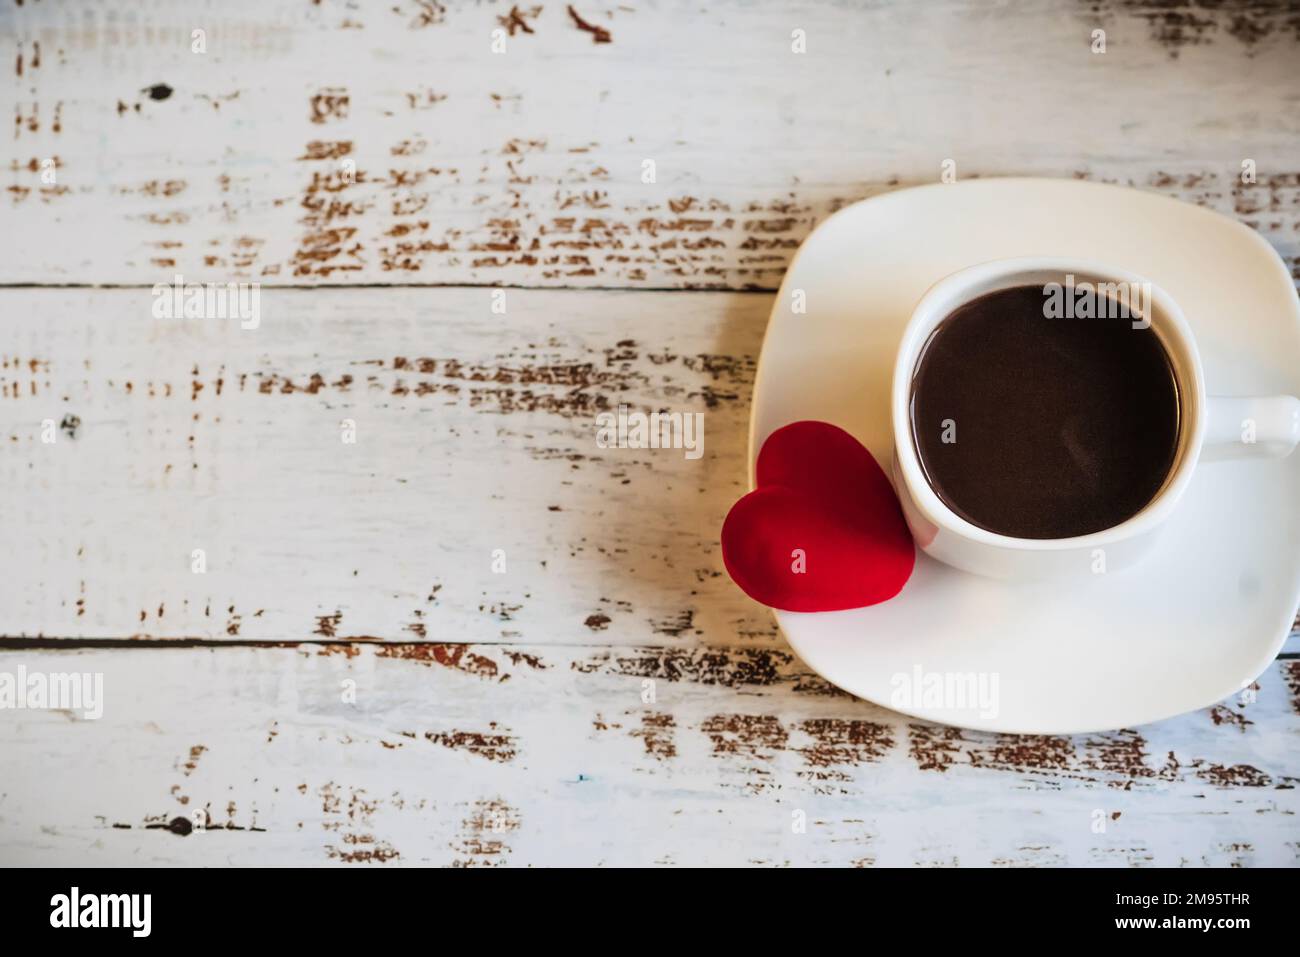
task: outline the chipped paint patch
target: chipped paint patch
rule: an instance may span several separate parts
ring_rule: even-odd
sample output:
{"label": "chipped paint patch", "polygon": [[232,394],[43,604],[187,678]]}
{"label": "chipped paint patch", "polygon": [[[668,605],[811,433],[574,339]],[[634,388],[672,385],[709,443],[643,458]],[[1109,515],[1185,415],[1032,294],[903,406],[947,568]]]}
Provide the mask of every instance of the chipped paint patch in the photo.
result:
{"label": "chipped paint patch", "polygon": [[1296,714],[1300,714],[1300,660],[1293,660],[1281,663],[1282,674],[1291,696],[1291,707]]}
{"label": "chipped paint patch", "polygon": [[745,777],[745,789],[752,791],[759,791],[776,784],[772,765],[777,755],[788,746],[789,733],[778,718],[770,714],[714,714],[703,721],[699,729],[711,740],[713,757],[737,762]]}
{"label": "chipped paint patch", "polygon": [[499,668],[496,662],[485,656],[469,650],[468,646],[461,644],[425,643],[401,644],[382,643],[374,645],[377,657],[407,660],[427,665],[435,664],[486,679],[498,679]]}
{"label": "chipped paint patch", "polygon": [[1089,19],[1104,25],[1121,15],[1146,22],[1149,39],[1163,48],[1171,58],[1176,58],[1185,48],[1204,46],[1227,39],[1240,44],[1249,56],[1260,43],[1274,37],[1291,42],[1300,41],[1300,5],[1290,0],[1128,0],[1084,0]]}
{"label": "chipped paint patch", "polygon": [[522,820],[518,811],[502,798],[479,799],[471,805],[468,815],[461,822],[460,837],[452,847],[458,856],[452,863],[452,867],[503,866],[511,850],[507,843],[508,836],[520,828]]}
{"label": "chipped paint patch", "polygon": [[494,762],[507,763],[514,760],[518,753],[518,741],[515,736],[499,731],[496,722],[491,722],[487,732],[465,731],[458,730],[447,732],[426,732],[424,737],[430,742],[452,750],[462,750]]}
{"label": "chipped paint patch", "polygon": [[646,754],[661,761],[674,758],[677,753],[674,736],[677,725],[676,720],[671,713],[645,713],[641,717],[641,727],[628,733],[633,737],[640,738],[644,745]]}
{"label": "chipped paint patch", "polygon": [[794,658],[788,653],[765,649],[736,649],[720,650],[698,649],[645,649],[628,651],[618,650],[598,654],[584,661],[573,661],[572,669],[586,673],[598,671],[634,677],[690,682],[706,685],[739,688],[748,686],[769,687],[792,679],[791,668]]}

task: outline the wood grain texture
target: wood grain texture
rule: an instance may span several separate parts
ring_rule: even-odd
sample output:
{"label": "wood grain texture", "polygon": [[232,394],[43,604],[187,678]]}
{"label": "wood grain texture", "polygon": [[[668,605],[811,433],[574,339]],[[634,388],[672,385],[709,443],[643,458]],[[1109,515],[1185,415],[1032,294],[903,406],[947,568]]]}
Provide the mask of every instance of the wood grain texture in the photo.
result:
{"label": "wood grain texture", "polygon": [[[0,724],[0,863],[186,865],[265,863],[483,866],[569,864],[1295,866],[1300,856],[1296,833],[1300,673],[1296,662],[1279,663],[1263,675],[1253,704],[1233,702],[1144,728],[1072,737],[1014,737],[965,732],[917,722],[833,692],[783,652],[734,650],[709,655],[662,649],[601,650],[531,646],[460,646],[461,657],[440,658],[427,646],[357,646],[3,652],[0,667],[104,673],[105,713],[97,722],[58,712],[10,712]],[[342,702],[347,681],[355,682],[355,705]]]}
{"label": "wood grain texture", "polygon": [[[1294,266],[1300,258],[1300,103],[1293,97],[1300,17],[1292,3],[1106,2],[1046,4],[750,2],[576,5],[583,19],[610,34],[601,44],[557,3],[512,10],[506,4],[407,0],[366,6],[329,0],[281,5],[239,0],[209,7],[117,0],[94,6],[47,1],[3,8],[0,41],[14,65],[0,107],[14,118],[6,152],[5,232],[15,239],[0,260],[0,282],[155,283],[180,272],[192,280],[253,279],[268,283],[454,283],[583,286],[775,288],[799,243],[815,224],[843,205],[897,185],[936,181],[947,159],[962,177],[1019,174],[1092,178],[1155,190],[1236,215],[1265,235]],[[1095,29],[1106,30],[1106,53],[1091,52]],[[1257,166],[1257,182],[1241,182],[1242,162]],[[206,53],[192,52],[195,29],[205,30]],[[794,31],[803,31],[807,53],[793,53]],[[501,30],[505,52],[493,53],[493,30]],[[654,182],[642,181],[647,160],[655,164]]]}

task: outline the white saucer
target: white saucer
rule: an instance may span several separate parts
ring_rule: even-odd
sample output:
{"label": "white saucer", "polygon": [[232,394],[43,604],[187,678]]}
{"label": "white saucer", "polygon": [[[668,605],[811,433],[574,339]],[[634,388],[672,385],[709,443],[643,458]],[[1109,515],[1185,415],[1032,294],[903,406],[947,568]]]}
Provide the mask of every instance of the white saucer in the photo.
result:
{"label": "white saucer", "polygon": [[[777,620],[797,654],[826,679],[857,696],[921,718],[977,729],[1027,733],[1072,733],[1130,727],[1202,707],[1234,695],[1268,666],[1288,634],[1300,597],[1300,458],[1300,451],[1287,459],[1201,463],[1182,503],[1149,557],[1134,569],[1101,575],[1082,585],[1009,584],[958,572],[919,553],[914,575],[896,599],[853,611],[809,614],[777,612]],[[1300,393],[1300,306],[1291,276],[1273,249],[1253,231],[1218,214],[1170,199],[1129,189],[1074,181],[996,178],[902,190],[858,203],[832,216],[806,240],[785,278],[768,327],[757,376],[750,434],[750,471],[763,440],[775,429],[803,418],[830,421],[860,438],[887,471],[891,456],[889,404],[891,366],[902,329],[917,298],[937,279],[962,267],[997,258],[1042,255],[1096,259],[1145,275],[1179,301],[1198,341],[1210,395]],[[964,707],[961,699],[900,698],[943,676],[997,676],[997,708]],[[806,315],[791,312],[792,296],[800,288],[806,295]]]}

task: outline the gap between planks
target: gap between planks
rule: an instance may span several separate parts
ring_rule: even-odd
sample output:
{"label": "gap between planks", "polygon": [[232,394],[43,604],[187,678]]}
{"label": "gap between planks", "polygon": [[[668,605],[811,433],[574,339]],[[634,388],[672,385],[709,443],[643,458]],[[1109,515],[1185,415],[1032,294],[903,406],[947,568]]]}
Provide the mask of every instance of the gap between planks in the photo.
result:
{"label": "gap between planks", "polygon": [[[459,282],[361,283],[271,283],[252,283],[268,290],[327,291],[364,290],[413,290],[426,289],[449,290],[507,289],[520,291],[606,293],[657,293],[773,296],[778,292],[778,287],[749,287],[732,289],[717,287],[648,286],[620,285],[604,286],[580,285],[562,286],[506,282],[492,283]],[[152,283],[0,282],[0,291],[15,290],[149,290],[160,284],[166,286],[168,282]],[[223,281],[202,283],[196,280],[196,284],[224,285]]]}
{"label": "gap between planks", "polygon": [[[613,643],[595,644],[580,642],[545,642],[510,640],[442,640],[427,638],[423,640],[393,640],[355,637],[336,639],[228,639],[191,637],[171,638],[135,637],[89,638],[46,636],[40,637],[0,636],[0,652],[27,650],[145,649],[150,648],[186,649],[199,648],[256,648],[285,649],[320,647],[354,647],[383,646],[389,648],[432,646],[537,647],[586,651],[612,650],[625,652],[630,649],[642,650],[695,651],[726,653],[737,651],[782,651],[793,656],[793,651],[783,643],[778,646],[747,646],[642,642],[631,645]],[[1299,655],[1278,655],[1278,657],[1300,657]]]}
{"label": "gap between planks", "polygon": [[[292,639],[226,640],[196,637],[167,639],[119,637],[115,638],[64,638],[47,636],[38,638],[28,637],[0,637],[0,653],[27,650],[46,650],[71,651],[93,649],[130,649],[257,648],[286,649],[318,647],[338,647],[382,645],[388,647],[416,647],[424,645],[505,647],[516,647],[535,643],[501,640],[440,640],[428,639],[420,641],[348,638],[328,640]],[[541,646],[549,649],[624,650],[631,648],[650,650],[694,650],[728,652],[735,646],[700,644],[688,646],[664,643],[639,643],[633,646],[613,644],[597,645],[578,642],[548,642]],[[1300,660],[1300,651],[1284,651],[1275,656],[1275,661]],[[1288,638],[1288,643],[1300,636],[1300,631],[1292,631]],[[788,650],[785,646],[776,650]]]}

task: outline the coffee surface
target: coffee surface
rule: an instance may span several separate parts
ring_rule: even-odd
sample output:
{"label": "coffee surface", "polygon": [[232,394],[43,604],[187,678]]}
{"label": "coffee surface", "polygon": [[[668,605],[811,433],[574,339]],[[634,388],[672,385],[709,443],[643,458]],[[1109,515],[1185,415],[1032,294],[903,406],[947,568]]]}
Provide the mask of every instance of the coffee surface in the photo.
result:
{"label": "coffee surface", "polygon": [[987,530],[1015,537],[1037,539],[1074,537],[1110,528],[1132,517],[1151,501],[1170,473],[1179,443],[1178,384],[1167,353],[1153,328],[1133,328],[1133,318],[1045,318],[1043,286],[1034,285],[994,291],[958,308],[937,327],[921,354],[912,383],[912,423],[916,448],[927,479],[939,498],[958,515]]}

